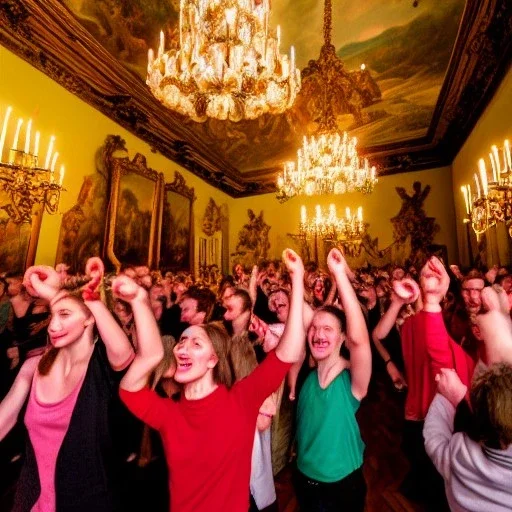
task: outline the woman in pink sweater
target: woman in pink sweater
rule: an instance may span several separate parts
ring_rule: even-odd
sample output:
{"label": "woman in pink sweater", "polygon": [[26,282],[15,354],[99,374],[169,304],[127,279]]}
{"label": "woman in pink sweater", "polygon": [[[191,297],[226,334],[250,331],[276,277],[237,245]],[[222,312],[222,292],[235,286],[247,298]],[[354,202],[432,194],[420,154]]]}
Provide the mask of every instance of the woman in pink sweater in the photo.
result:
{"label": "woman in pink sweater", "polygon": [[157,325],[152,315],[146,292],[127,277],[117,288],[117,294],[130,303],[134,312],[140,349],[121,383],[120,397],[133,413],[161,434],[168,465],[172,512],[246,512],[249,507],[249,482],[254,434],[259,410],[265,398],[277,389],[292,364],[300,358],[305,335],[302,316],[303,282],[304,269],[301,259],[289,249],[283,253],[283,259],[293,282],[289,317],[280,344],[249,376],[233,384],[228,359],[230,339],[224,329],[213,324],[190,327],[184,331],[174,350],[177,366],[174,379],[182,385],[182,393],[177,400],[161,398],[147,387],[148,376],[164,356]]}

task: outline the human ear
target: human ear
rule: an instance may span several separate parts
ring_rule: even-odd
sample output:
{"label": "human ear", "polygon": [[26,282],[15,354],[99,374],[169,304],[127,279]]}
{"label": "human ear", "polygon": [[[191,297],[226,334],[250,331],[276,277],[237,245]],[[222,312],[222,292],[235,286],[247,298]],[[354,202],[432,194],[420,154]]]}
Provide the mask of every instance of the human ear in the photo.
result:
{"label": "human ear", "polygon": [[207,367],[210,369],[213,369],[218,363],[218,357],[216,354],[212,354],[209,359],[207,363]]}

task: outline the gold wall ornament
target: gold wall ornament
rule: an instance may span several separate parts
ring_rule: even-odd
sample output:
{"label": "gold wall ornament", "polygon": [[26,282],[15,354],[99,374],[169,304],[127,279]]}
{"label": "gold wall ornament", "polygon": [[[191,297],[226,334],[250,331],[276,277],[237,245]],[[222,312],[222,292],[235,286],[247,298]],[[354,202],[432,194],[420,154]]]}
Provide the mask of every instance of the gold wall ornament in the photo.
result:
{"label": "gold wall ornament", "polygon": [[[474,190],[469,183],[460,187],[464,198],[465,216],[462,222],[471,226],[476,235],[478,241],[485,232],[499,223],[506,223],[508,235],[512,238],[512,161],[509,141],[505,140],[501,150],[494,144],[489,153],[489,159],[491,174],[489,175],[485,160],[481,158],[478,163],[478,173],[474,173]],[[470,248],[469,231],[467,231],[468,246]]]}
{"label": "gold wall ornament", "polygon": [[148,53],[148,73],[146,82],[154,96],[166,106],[198,122],[203,122],[208,118],[236,121],[244,119],[254,119],[266,113],[279,114],[291,107],[300,88],[300,71],[296,68],[294,48],[290,49],[290,57],[280,54],[281,33],[279,25],[275,32],[269,26],[270,0],[180,0],[179,31],[179,48],[165,51],[165,37],[162,30],[156,58],[152,49]]}
{"label": "gold wall ornament", "polygon": [[371,193],[377,181],[375,166],[371,166],[366,158],[360,158],[356,147],[357,139],[344,132],[340,134],[337,129],[336,114],[349,113],[353,115],[357,124],[362,124],[363,120],[362,108],[368,106],[381,98],[380,90],[363,63],[359,72],[348,73],[331,42],[332,22],[332,0],[325,0],[324,9],[324,44],[321,49],[319,59],[311,62],[302,72],[303,86],[301,96],[307,97],[321,94],[322,110],[317,134],[309,137],[304,135],[302,147],[297,151],[297,160],[285,162],[283,172],[277,178],[277,199],[282,202],[299,195],[341,194],[354,191],[365,193]]}
{"label": "gold wall ornament", "polygon": [[10,105],[6,110],[2,123],[2,129],[0,133],[0,186],[6,193],[10,202],[0,207],[4,210],[14,223],[31,223],[33,215],[38,215],[44,211],[50,214],[57,214],[61,191],[66,190],[62,187],[65,170],[61,164],[58,183],[55,178],[55,169],[59,153],[54,150],[55,136],[50,136],[44,167],[39,165],[40,132],[36,131],[33,141],[31,137],[32,125],[31,119],[26,123],[24,144],[21,150],[21,131],[24,124],[23,119],[19,118],[16,124],[15,133],[8,154],[8,161],[3,161],[4,148],[7,136],[12,109]]}

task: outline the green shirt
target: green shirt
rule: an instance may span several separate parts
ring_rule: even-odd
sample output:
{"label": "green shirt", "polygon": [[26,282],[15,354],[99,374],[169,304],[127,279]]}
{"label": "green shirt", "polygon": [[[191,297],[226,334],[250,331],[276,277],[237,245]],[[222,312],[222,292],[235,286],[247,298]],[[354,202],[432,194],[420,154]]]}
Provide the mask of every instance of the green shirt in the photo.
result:
{"label": "green shirt", "polygon": [[319,384],[317,371],[315,369],[307,378],[300,393],[297,414],[297,435],[298,453],[297,464],[300,471],[308,477],[321,482],[335,482],[342,479],[360,467],[363,462],[363,454],[365,446],[361,438],[355,414],[359,407],[360,403],[352,394],[349,370],[343,370],[326,389],[322,389]]}

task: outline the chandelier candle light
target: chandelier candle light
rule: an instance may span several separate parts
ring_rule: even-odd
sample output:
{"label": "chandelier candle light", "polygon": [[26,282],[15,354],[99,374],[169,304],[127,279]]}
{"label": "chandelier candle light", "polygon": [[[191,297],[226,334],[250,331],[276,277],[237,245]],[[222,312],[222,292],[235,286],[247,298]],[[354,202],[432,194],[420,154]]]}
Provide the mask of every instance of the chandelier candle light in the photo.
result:
{"label": "chandelier candle light", "polygon": [[[319,78],[324,87],[322,116],[319,126],[319,136],[304,137],[302,147],[298,151],[296,161],[285,162],[283,173],[277,177],[277,198],[281,201],[285,201],[297,195],[306,195],[341,194],[354,191],[365,193],[371,193],[377,181],[375,166],[371,166],[366,158],[360,158],[357,151],[357,138],[348,136],[345,131],[340,136],[332,106],[327,99],[334,73],[335,63],[339,60],[331,43],[332,20],[332,7],[331,0],[325,0],[324,17],[324,44],[321,49],[320,56],[314,68],[319,70]],[[364,63],[360,68],[363,73],[365,69]]]}
{"label": "chandelier candle light", "polygon": [[335,204],[330,204],[328,214],[323,213],[320,205],[316,205],[315,210],[315,216],[308,219],[306,207],[302,204],[301,209],[301,217],[299,227],[299,234],[307,238],[319,237],[323,239],[342,243],[347,242],[354,243],[361,242],[366,232],[366,226],[363,220],[363,211],[360,205],[354,213],[347,206],[345,210],[345,217],[338,218]]}
{"label": "chandelier candle light", "polygon": [[1,207],[15,223],[31,222],[35,206],[39,204],[47,212],[51,214],[57,213],[61,193],[65,170],[63,164],[60,169],[59,183],[55,183],[54,174],[59,152],[53,153],[54,136],[50,137],[44,168],[38,166],[40,139],[40,132],[36,130],[32,151],[30,150],[32,141],[32,119],[26,123],[24,149],[19,149],[23,119],[18,119],[12,144],[9,149],[7,161],[3,159],[4,150],[12,107],[6,109],[2,124],[2,130],[0,134],[0,187],[9,195],[10,203]]}
{"label": "chandelier candle light", "polygon": [[472,191],[469,184],[462,186],[461,191],[463,195],[466,215],[463,223],[470,224],[478,237],[485,233],[488,229],[500,222],[504,222],[508,227],[509,234],[512,238],[512,161],[509,141],[505,140],[501,153],[496,145],[492,146],[489,155],[490,168],[492,173],[491,180],[489,182],[488,170],[484,159],[480,159],[478,163],[478,173],[473,174],[476,194],[472,196]]}
{"label": "chandelier candle light", "polygon": [[295,50],[291,47],[289,56],[280,54],[281,32],[280,27],[275,31],[269,27],[270,0],[181,0],[179,20],[179,48],[165,51],[165,34],[160,32],[160,42],[156,58],[153,51],[149,49],[147,83],[155,97],[168,107],[199,122],[204,122],[208,117],[224,120],[239,121],[243,119],[254,119],[265,113],[278,114],[291,107],[300,88],[301,80],[300,73],[295,64]]}

